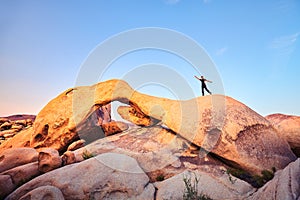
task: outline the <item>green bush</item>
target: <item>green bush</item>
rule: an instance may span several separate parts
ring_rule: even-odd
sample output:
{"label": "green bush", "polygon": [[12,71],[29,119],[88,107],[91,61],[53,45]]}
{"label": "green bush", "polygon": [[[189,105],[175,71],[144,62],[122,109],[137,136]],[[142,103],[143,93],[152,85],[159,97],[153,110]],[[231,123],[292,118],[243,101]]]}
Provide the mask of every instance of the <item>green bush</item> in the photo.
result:
{"label": "green bush", "polygon": [[254,187],[259,188],[261,187],[270,180],[274,177],[274,174],[276,170],[275,167],[271,167],[272,171],[268,170],[263,170],[261,173],[261,175],[252,175],[249,173],[243,170],[239,169],[227,169],[226,173],[229,175],[229,178],[232,183],[234,183],[232,177],[230,177],[230,174],[238,178],[246,181],[252,185]]}
{"label": "green bush", "polygon": [[165,179],[164,175],[161,174],[156,177],[156,181],[163,181]]}
{"label": "green bush", "polygon": [[94,155],[86,150],[85,149],[82,155],[82,156],[84,160],[94,157]]}
{"label": "green bush", "polygon": [[274,175],[274,172],[272,171],[267,170],[263,170],[261,173],[264,180],[268,181],[272,179],[273,179]]}

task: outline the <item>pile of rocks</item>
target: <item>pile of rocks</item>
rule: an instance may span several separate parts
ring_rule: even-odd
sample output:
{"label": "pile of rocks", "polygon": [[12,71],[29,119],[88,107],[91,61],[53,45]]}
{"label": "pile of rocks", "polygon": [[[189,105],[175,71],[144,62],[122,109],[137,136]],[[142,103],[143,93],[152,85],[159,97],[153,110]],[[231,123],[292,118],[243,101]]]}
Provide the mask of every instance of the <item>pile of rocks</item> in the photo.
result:
{"label": "pile of rocks", "polygon": [[33,126],[33,119],[27,118],[29,119],[11,120],[7,118],[0,118],[0,144],[4,141],[10,138],[11,138],[21,131],[21,130],[26,129]]}
{"label": "pile of rocks", "polygon": [[59,155],[58,151],[49,148],[41,149],[39,152],[32,148],[14,148],[5,150],[0,156],[0,199],[4,197],[20,186],[29,181],[35,177],[47,172],[51,171],[62,166],[62,160]]}

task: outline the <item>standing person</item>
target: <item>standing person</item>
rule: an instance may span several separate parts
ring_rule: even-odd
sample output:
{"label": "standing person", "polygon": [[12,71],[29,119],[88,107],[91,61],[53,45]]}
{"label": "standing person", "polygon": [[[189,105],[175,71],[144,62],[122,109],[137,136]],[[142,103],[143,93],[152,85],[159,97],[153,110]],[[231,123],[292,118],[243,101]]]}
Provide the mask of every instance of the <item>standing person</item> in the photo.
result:
{"label": "standing person", "polygon": [[204,78],[204,76],[200,76],[202,77],[200,78],[196,76],[194,76],[195,78],[201,81],[202,96],[204,96],[204,88],[210,95],[211,93],[208,89],[205,82],[209,82],[212,83],[212,81],[210,81]]}

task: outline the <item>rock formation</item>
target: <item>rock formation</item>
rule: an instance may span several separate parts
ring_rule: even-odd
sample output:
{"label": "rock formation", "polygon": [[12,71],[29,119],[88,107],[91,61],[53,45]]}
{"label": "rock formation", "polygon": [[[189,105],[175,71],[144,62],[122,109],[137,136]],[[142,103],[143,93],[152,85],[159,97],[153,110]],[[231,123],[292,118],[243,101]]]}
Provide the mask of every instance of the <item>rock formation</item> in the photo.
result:
{"label": "rock formation", "polygon": [[[107,153],[106,154],[102,154],[94,158],[89,159],[77,164],[69,165],[42,175],[32,180],[20,187],[8,196],[6,199],[9,200],[25,198],[26,196],[36,194],[36,190],[42,191],[46,187],[52,186],[48,191],[53,195],[58,195],[61,199],[61,194],[68,199],[147,199],[153,199],[155,191],[154,186],[149,181],[149,179],[139,166],[135,160],[127,156],[119,154]],[[103,163],[107,163],[111,166],[115,166],[118,170],[107,166]]]}
{"label": "rock formation", "polygon": [[23,130],[29,129],[32,125],[35,118],[35,116],[31,115],[12,115],[14,116],[4,117],[0,118],[0,145],[9,139],[10,139],[16,135]]}
{"label": "rock formation", "polygon": [[34,131],[33,132],[33,127],[29,127],[29,128],[23,130],[18,133],[19,134],[14,135],[11,139],[7,140],[5,140],[2,144],[1,142],[0,149],[0,154],[7,149],[14,148],[26,147],[30,147],[30,141],[31,135],[32,135]]}
{"label": "rock formation", "polygon": [[227,175],[222,173],[216,174],[207,173],[196,171],[190,171],[188,170],[164,181],[155,183],[155,187],[157,188],[157,193],[156,200],[173,199],[182,199],[184,193],[185,187],[186,189],[183,179],[186,178],[191,180],[193,185],[197,179],[199,182],[197,188],[199,195],[202,194],[208,196],[212,199],[216,200],[217,199],[244,199],[250,195],[254,193],[255,189],[251,187],[248,183],[237,179],[233,182],[231,182]]}
{"label": "rock formation", "polygon": [[[79,122],[77,127],[74,120],[76,112],[73,103],[72,93],[76,90],[72,91],[67,91],[57,97],[48,103],[37,116],[34,125],[34,132],[31,137],[30,146],[37,148],[49,147],[61,151],[65,150],[71,143],[80,138],[81,138],[89,142],[104,137],[104,133],[100,126],[102,123],[110,121],[110,105],[98,106],[94,106],[90,108],[93,109],[87,118]],[[83,96],[83,101],[89,99]]]}
{"label": "rock formation", "polygon": [[46,149],[42,149],[39,153],[38,160],[38,167],[39,171],[45,173],[53,170],[57,168],[61,167],[62,163],[62,160],[57,150],[48,148],[44,148]]}
{"label": "rock formation", "polygon": [[[299,199],[299,160],[292,163],[296,158],[289,145],[294,149],[298,146],[297,133],[298,124],[293,122],[281,125],[285,120],[273,121],[270,117],[264,118],[243,104],[231,98],[220,95],[212,95],[184,101],[178,101],[146,95],[133,90],[126,82],[119,80],[112,80],[85,87],[78,87],[67,90],[49,102],[36,117],[33,127],[27,125],[28,121],[20,119],[0,119],[3,134],[9,134],[11,130],[21,130],[0,144],[0,198],[13,199],[129,199],[181,199],[185,188],[183,180],[186,176],[199,178],[198,192],[205,194],[214,199],[262,199],[271,195],[273,199]],[[229,174],[229,168],[245,172],[250,176],[260,175],[263,170],[275,169],[279,170],[272,180],[256,192],[256,186],[245,177],[241,180]],[[117,108],[120,116],[136,125],[113,121],[110,114],[112,101],[119,101],[128,105]],[[291,133],[287,131],[291,124],[295,127]],[[288,133],[288,137],[283,135]],[[286,138],[287,142],[282,137]]]}
{"label": "rock formation", "polygon": [[[259,173],[264,169],[269,169],[273,167],[280,169],[284,167],[290,162],[295,160],[295,155],[291,152],[287,143],[279,138],[276,131],[267,120],[243,104],[231,98],[219,95],[215,95],[197,98],[186,101],[178,101],[146,95],[133,90],[126,82],[119,80],[111,80],[88,87],[80,87],[68,90],[49,102],[38,115],[34,124],[34,132],[31,138],[30,145],[36,148],[47,146],[61,151],[66,146],[80,137],[86,140],[92,138],[92,140],[104,136],[99,128],[89,124],[98,119],[97,111],[111,102],[116,100],[131,106],[128,116],[134,115],[138,118],[151,119],[146,125],[159,121],[176,133],[180,134],[184,138],[193,143],[224,158],[234,165],[252,172],[253,173]],[[124,115],[124,107],[121,115]]]}
{"label": "rock formation", "polygon": [[276,172],[275,177],[250,197],[247,199],[252,200],[264,199],[277,200],[299,200],[300,198],[300,159],[295,160],[297,161],[291,163],[284,169]]}
{"label": "rock formation", "polygon": [[279,114],[274,114],[266,116],[266,119],[268,119],[278,131],[279,133],[289,144],[294,153],[299,157],[300,157],[300,136],[299,138],[300,132],[300,117],[296,116],[287,115]]}
{"label": "rock formation", "polygon": [[0,184],[1,188],[0,193],[0,200],[11,192],[16,188],[36,176],[40,174],[37,163],[38,157],[38,153],[35,149],[29,148],[11,148],[13,149],[8,149],[4,151],[0,155]]}
{"label": "rock formation", "polygon": [[11,169],[15,167],[33,162],[37,161],[38,159],[38,152],[35,150],[31,148],[16,148],[12,149],[8,149],[4,151],[4,152],[0,154],[0,172],[2,172],[6,170]]}

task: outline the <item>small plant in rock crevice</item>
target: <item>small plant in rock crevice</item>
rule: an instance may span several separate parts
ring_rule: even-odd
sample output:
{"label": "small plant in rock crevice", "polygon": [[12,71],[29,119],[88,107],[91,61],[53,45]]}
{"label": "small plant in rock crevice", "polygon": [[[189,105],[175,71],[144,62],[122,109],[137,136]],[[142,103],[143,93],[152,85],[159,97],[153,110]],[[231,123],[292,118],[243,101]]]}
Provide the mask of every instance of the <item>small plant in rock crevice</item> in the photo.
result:
{"label": "small plant in rock crevice", "polygon": [[86,150],[84,150],[82,156],[84,160],[94,157],[94,155],[88,151]]}
{"label": "small plant in rock crevice", "polygon": [[273,178],[276,171],[275,167],[272,167],[271,170],[263,170],[261,171],[261,175],[252,175],[249,173],[243,170],[239,169],[227,169],[226,173],[229,175],[229,179],[231,179],[230,181],[232,182],[232,180],[231,175],[238,178],[246,181],[252,185],[254,187],[259,188],[261,187]]}
{"label": "small plant in rock crevice", "polygon": [[163,174],[161,174],[156,177],[156,181],[161,181],[165,180],[165,178]]}
{"label": "small plant in rock crevice", "polygon": [[194,179],[193,181],[191,177],[184,176],[183,179],[185,186],[183,197],[183,200],[212,200],[211,198],[206,195],[202,193],[198,194],[198,187],[199,179],[194,173]]}

